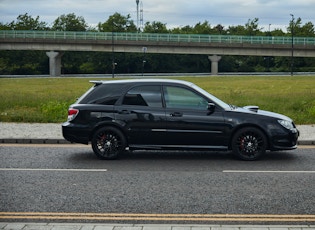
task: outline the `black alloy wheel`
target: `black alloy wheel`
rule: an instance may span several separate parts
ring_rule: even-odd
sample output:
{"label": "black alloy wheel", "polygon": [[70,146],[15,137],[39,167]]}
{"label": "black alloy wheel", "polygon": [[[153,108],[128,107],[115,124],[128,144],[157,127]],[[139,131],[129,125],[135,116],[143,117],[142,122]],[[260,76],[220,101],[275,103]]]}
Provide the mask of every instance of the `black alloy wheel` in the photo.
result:
{"label": "black alloy wheel", "polygon": [[241,159],[244,160],[251,161],[256,160],[260,158],[265,154],[267,147],[267,141],[266,137],[263,132],[258,129],[254,127],[247,127],[241,129],[237,131],[233,137],[232,142],[232,147],[233,153]]}
{"label": "black alloy wheel", "polygon": [[92,148],[94,152],[100,159],[104,159],[108,160],[113,159],[117,159],[120,154],[125,151],[126,145],[126,140],[122,132],[119,130],[113,127],[105,127],[98,129],[94,134],[92,140]]}

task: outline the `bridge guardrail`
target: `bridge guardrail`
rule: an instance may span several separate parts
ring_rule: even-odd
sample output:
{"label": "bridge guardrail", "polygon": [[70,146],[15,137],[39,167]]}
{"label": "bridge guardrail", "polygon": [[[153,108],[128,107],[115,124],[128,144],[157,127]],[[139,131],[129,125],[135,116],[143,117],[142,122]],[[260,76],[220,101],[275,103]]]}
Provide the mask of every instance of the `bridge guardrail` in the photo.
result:
{"label": "bridge guardrail", "polygon": [[[0,39],[14,39],[18,38],[23,39],[56,39],[91,40],[101,40],[124,41],[137,41],[160,42],[185,42],[208,43],[216,43],[233,44],[237,43],[242,44],[242,43],[251,44],[288,45],[292,45],[292,37],[288,36],[248,36],[226,35],[213,35],[191,34],[170,34],[148,33],[141,33],[97,32],[85,32],[63,31],[34,31],[12,30],[0,30]],[[293,37],[293,45],[315,46],[315,37]]]}

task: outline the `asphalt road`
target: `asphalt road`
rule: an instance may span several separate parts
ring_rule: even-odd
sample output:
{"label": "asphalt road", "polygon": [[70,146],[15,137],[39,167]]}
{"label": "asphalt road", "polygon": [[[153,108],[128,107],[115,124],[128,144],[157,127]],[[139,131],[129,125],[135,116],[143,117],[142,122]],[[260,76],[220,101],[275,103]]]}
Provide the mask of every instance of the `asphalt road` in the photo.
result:
{"label": "asphalt road", "polygon": [[172,222],[181,223],[185,222],[204,223],[287,223],[315,223],[315,149],[311,147],[289,151],[268,153],[262,160],[253,162],[240,161],[228,153],[208,152],[204,153],[188,152],[151,152],[141,151],[122,156],[120,160],[102,161],[95,157],[90,146],[76,145],[16,145],[0,144],[0,221],[28,220],[33,221],[79,221],[86,222],[90,221],[125,222],[142,221],[164,223]]}

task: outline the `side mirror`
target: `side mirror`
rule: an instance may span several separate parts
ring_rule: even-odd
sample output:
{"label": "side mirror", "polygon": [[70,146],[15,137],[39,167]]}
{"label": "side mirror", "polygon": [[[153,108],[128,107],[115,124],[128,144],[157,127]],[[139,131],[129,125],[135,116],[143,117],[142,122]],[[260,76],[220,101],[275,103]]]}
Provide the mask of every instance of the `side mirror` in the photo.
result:
{"label": "side mirror", "polygon": [[209,114],[213,113],[215,110],[215,104],[211,102],[209,104],[208,102],[208,107],[207,108],[209,112]]}

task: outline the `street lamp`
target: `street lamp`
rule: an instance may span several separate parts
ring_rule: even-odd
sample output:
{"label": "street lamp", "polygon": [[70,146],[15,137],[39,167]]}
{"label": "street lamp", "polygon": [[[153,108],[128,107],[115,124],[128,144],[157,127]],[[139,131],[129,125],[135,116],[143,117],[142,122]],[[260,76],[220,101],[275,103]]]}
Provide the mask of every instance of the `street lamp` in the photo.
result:
{"label": "street lamp", "polygon": [[291,24],[291,76],[293,76],[294,60],[294,15],[292,14],[289,15],[292,17]]}
{"label": "street lamp", "polygon": [[145,55],[147,51],[147,47],[142,47],[143,54],[142,69],[142,77],[144,74],[144,70],[146,62],[145,57]]}
{"label": "street lamp", "polygon": [[[270,61],[271,57],[269,55],[267,58],[267,71],[270,72]],[[269,30],[268,34],[269,38],[268,37],[270,44],[271,42],[271,33],[270,28],[271,24],[269,22]]]}
{"label": "street lamp", "polygon": [[143,60],[142,65],[142,76],[144,76],[144,71],[146,60]]}
{"label": "street lamp", "polygon": [[114,47],[115,43],[114,45],[114,33],[112,30],[112,78],[116,77],[115,76],[115,68],[117,64],[116,62],[115,64],[115,60]]}
{"label": "street lamp", "polygon": [[113,58],[112,65],[112,78],[116,77],[115,76],[115,69],[117,65],[116,61],[115,63]]}
{"label": "street lamp", "polygon": [[137,10],[137,33],[139,29],[139,0],[136,0]]}

